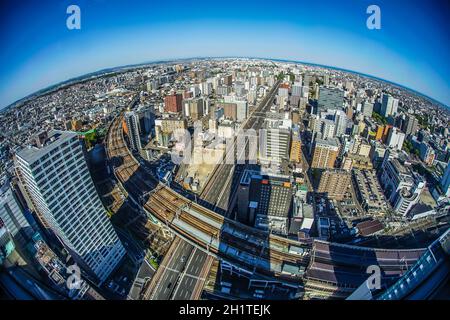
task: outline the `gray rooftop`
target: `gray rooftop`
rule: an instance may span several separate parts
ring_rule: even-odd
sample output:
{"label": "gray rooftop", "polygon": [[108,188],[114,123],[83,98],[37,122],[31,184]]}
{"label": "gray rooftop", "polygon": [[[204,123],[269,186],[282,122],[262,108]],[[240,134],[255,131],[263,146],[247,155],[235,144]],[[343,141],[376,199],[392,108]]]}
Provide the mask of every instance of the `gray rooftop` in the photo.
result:
{"label": "gray rooftop", "polygon": [[26,147],[17,153],[18,158],[19,157],[31,165],[33,163],[52,150],[58,147],[63,143],[71,139],[72,138],[77,136],[77,132],[53,130],[49,132],[47,142],[42,148],[38,148],[34,146],[30,146]]}

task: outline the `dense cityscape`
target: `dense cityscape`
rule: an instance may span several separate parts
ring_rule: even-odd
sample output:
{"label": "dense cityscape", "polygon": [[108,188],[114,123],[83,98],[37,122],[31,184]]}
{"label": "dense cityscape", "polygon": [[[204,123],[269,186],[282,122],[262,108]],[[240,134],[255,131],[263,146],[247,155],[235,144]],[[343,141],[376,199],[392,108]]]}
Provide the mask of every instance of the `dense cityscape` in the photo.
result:
{"label": "dense cityscape", "polygon": [[[286,300],[343,299],[448,299],[450,199],[450,108],[399,85],[349,71],[289,61],[248,58],[198,58],[120,67],[78,78],[36,93],[2,110],[0,114],[0,285],[7,299],[68,300],[223,300],[245,299]],[[365,283],[373,266],[380,272],[380,285],[369,289]]]}

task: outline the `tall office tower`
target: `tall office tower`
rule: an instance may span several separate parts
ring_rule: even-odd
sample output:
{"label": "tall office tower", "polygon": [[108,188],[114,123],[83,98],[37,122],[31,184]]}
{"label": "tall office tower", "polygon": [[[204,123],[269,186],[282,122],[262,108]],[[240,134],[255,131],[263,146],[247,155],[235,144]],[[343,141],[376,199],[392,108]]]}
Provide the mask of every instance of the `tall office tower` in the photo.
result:
{"label": "tall office tower", "polygon": [[447,165],[446,169],[440,181],[441,187],[442,185],[443,193],[448,197],[450,197],[450,161]]}
{"label": "tall office tower", "polygon": [[125,113],[124,117],[127,128],[127,131],[130,142],[131,150],[139,152],[142,148],[139,133],[140,132],[139,123],[139,118],[138,116],[135,112],[131,111]]}
{"label": "tall office tower", "polygon": [[403,122],[402,131],[407,135],[414,135],[417,133],[418,129],[418,121],[416,117],[414,115],[408,114],[406,117],[404,124]]}
{"label": "tall office tower", "polygon": [[84,270],[97,278],[99,283],[103,283],[119,263],[125,254],[125,250],[117,235],[108,219],[106,211],[99,198],[88,170],[81,145],[76,133],[56,130],[50,132],[47,141],[41,148],[29,147],[22,150],[16,154],[15,165],[20,180],[36,212],[45,219],[55,234],[59,238],[73,258]]}
{"label": "tall office tower", "polygon": [[390,115],[394,115],[397,113],[398,103],[398,99],[393,98],[391,95],[387,94],[383,94],[382,98],[381,111],[381,115],[385,117],[389,117]]}
{"label": "tall office tower", "polygon": [[173,95],[169,95],[164,98],[164,108],[165,112],[170,112],[177,113],[182,111],[182,100],[183,98],[181,94],[171,94]]}
{"label": "tall office tower", "polygon": [[318,108],[317,113],[319,114],[320,112],[328,109],[341,110],[343,109],[344,97],[344,91],[338,88],[328,87],[322,87],[321,85],[319,92],[319,98],[317,104]]}
{"label": "tall office tower", "polygon": [[35,231],[36,226],[30,213],[25,211],[18,197],[9,180],[7,180],[0,187],[0,218],[3,220],[16,243],[23,248],[32,237]]}
{"label": "tall office tower", "polygon": [[337,157],[339,153],[339,143],[336,138],[330,139],[322,139],[316,138],[315,140],[313,152],[313,157],[311,165],[312,168],[323,168],[321,169],[333,168]]}
{"label": "tall office tower", "polygon": [[296,96],[300,97],[302,92],[302,86],[301,82],[294,82],[293,86],[292,87],[292,96]]}
{"label": "tall office tower", "polygon": [[260,155],[261,161],[269,161],[280,162],[284,159],[289,159],[290,144],[291,134],[290,127],[291,129],[291,120],[267,120],[265,129],[261,129],[259,138],[260,140]]}
{"label": "tall office tower", "polygon": [[390,129],[389,136],[387,141],[387,145],[390,147],[398,149],[396,150],[401,150],[405,139],[405,134],[402,132],[397,128],[393,127],[391,131]]}
{"label": "tall office tower", "polygon": [[369,102],[364,102],[363,106],[362,107],[362,111],[363,115],[367,117],[371,117],[373,112],[374,106],[374,104]]}
{"label": "tall office tower", "polygon": [[328,198],[336,200],[342,200],[351,182],[351,175],[349,171],[338,169],[333,170],[325,170],[321,173],[320,180],[317,190],[318,193],[322,193],[326,194]]}

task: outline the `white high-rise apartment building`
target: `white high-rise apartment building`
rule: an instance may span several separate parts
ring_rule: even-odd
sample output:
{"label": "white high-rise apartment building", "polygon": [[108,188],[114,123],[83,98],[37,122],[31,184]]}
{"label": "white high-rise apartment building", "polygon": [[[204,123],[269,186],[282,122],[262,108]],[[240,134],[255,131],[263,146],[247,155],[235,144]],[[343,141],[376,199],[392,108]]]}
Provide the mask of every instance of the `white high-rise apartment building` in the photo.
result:
{"label": "white high-rise apartment building", "polygon": [[38,215],[44,219],[82,269],[97,277],[100,283],[104,282],[121,260],[126,252],[111,223],[96,191],[86,163],[82,148],[76,133],[65,131],[51,131],[49,135],[41,138],[41,148],[29,147],[24,149],[17,153],[15,161],[18,175],[28,197]]}
{"label": "white high-rise apartment building", "polygon": [[405,134],[399,130],[400,129],[393,127],[395,128],[392,128],[389,134],[387,144],[390,147],[394,148],[398,150],[401,150],[405,139]]}
{"label": "white high-rise apartment building", "polygon": [[397,112],[398,106],[398,99],[393,98],[391,95],[387,94],[383,94],[382,98],[381,113],[384,117],[388,117],[391,115],[395,115],[398,111]]}

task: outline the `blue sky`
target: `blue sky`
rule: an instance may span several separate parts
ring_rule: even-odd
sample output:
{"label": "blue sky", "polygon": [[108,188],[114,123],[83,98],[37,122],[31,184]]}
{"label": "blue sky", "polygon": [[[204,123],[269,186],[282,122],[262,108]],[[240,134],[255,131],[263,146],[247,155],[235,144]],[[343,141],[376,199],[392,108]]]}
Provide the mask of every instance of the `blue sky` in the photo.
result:
{"label": "blue sky", "polygon": [[[210,1],[96,0],[22,1],[1,1],[0,16],[0,108],[42,88],[78,76],[105,68],[162,59],[185,58],[196,56],[253,56],[296,60],[338,67],[365,73],[398,83],[416,90],[450,106],[450,25],[446,20],[450,13],[449,1],[394,0],[384,1],[367,0],[313,1]],[[66,9],[71,3],[81,7],[81,30],[67,30],[66,25]],[[381,8],[381,30],[366,29],[366,8],[374,3]]]}

